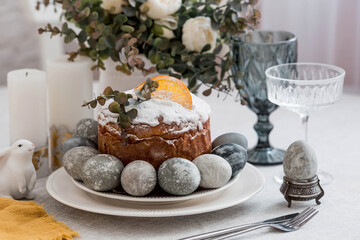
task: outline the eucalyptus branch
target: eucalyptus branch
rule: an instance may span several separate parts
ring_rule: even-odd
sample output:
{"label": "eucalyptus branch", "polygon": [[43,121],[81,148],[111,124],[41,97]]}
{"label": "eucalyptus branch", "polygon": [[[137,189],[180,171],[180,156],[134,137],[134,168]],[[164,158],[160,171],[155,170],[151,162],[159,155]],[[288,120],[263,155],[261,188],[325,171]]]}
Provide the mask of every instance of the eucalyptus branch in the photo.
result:
{"label": "eucalyptus branch", "polygon": [[[232,62],[228,54],[223,57],[217,56],[221,49],[223,44],[229,44],[233,35],[242,33],[247,29],[252,29],[260,17],[260,12],[253,8],[257,0],[230,0],[226,3],[219,5],[219,1],[209,0],[202,2],[191,0],[182,0],[182,5],[175,14],[168,16],[169,20],[165,20],[160,24],[158,20],[147,15],[140,7],[147,0],[131,0],[127,6],[122,7],[119,12],[113,13],[111,8],[107,8],[103,6],[106,0],[38,0],[37,6],[43,4],[46,8],[51,1],[55,4],[62,4],[64,20],[74,23],[81,31],[77,33],[65,23],[59,28],[48,25],[38,30],[40,34],[49,32],[50,36],[59,35],[63,37],[65,44],[75,40],[79,46],[76,51],[69,53],[69,60],[72,61],[79,55],[87,56],[95,63],[91,69],[105,69],[104,60],[109,59],[117,63],[115,69],[129,75],[136,69],[141,70],[144,76],[156,72],[188,80],[189,89],[198,89],[198,80],[215,89],[225,92],[229,90],[229,78],[225,77],[225,72],[231,68]],[[198,17],[210,18],[212,30],[218,32],[217,38],[219,43],[217,47],[207,44],[199,51],[187,50],[182,38],[185,22]],[[146,69],[144,61],[138,55],[143,54],[153,63],[152,67]],[[244,7],[249,8],[246,16],[238,14]],[[216,74],[218,67],[222,68],[220,74]],[[213,51],[209,52],[212,47],[216,47]],[[165,37],[165,32],[171,33]],[[171,22],[171,17],[176,17]],[[217,62],[220,58],[222,63]]]}

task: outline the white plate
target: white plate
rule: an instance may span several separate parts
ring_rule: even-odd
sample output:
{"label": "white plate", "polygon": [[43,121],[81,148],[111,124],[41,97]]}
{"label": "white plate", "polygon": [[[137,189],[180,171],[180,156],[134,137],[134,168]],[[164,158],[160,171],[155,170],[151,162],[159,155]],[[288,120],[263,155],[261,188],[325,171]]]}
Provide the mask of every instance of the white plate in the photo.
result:
{"label": "white plate", "polygon": [[89,189],[83,182],[75,180],[76,179],[71,178],[74,184],[81,189],[87,192],[101,197],[120,200],[125,201],[134,202],[140,204],[140,203],[153,204],[165,204],[181,202],[189,200],[207,196],[218,193],[226,189],[231,186],[235,182],[239,175],[238,175],[232,179],[226,184],[223,187],[215,189],[200,189],[189,195],[183,196],[176,196],[172,195],[162,196],[155,196],[135,197],[128,195],[119,193],[107,192],[99,192]]}
{"label": "white plate", "polygon": [[189,215],[197,214],[214,211],[230,207],[242,203],[255,195],[261,190],[265,182],[264,176],[251,164],[247,163],[245,167],[236,180],[231,186],[218,194],[207,196],[178,203],[172,204],[155,205],[151,204],[138,204],[101,197],[87,193],[75,186],[70,177],[63,168],[56,171],[49,176],[45,187],[51,196],[60,202],[71,207],[91,212],[109,215],[121,216],[144,217],[165,217]]}

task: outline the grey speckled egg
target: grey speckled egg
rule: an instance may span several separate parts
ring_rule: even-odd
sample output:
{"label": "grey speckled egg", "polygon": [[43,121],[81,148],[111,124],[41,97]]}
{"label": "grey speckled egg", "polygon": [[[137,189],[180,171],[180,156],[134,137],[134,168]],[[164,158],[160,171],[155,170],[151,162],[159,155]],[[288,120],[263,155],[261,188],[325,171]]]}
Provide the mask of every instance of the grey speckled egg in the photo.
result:
{"label": "grey speckled egg", "polygon": [[93,119],[87,118],[79,121],[77,124],[73,135],[76,136],[88,138],[96,144],[98,143],[98,122]]}
{"label": "grey speckled egg", "polygon": [[171,194],[176,195],[187,195],[195,191],[198,187],[200,183],[201,179],[200,173],[198,169],[195,164],[188,160],[183,158],[171,158],[162,163],[158,170],[158,179],[160,187],[165,191]]}
{"label": "grey speckled egg", "polygon": [[128,164],[124,169],[121,176],[121,184],[124,190],[129,194],[133,196],[143,196],[148,194],[155,188],[157,181],[157,177],[155,168],[149,163],[145,161],[140,160],[136,160]]}
{"label": "grey speckled egg", "polygon": [[99,154],[87,160],[82,168],[81,177],[86,186],[96,191],[107,191],[111,190],[120,185],[120,180],[121,172],[123,171],[124,167],[123,163],[117,158],[111,155],[105,154]]}
{"label": "grey speckled egg", "polygon": [[61,150],[63,155],[69,150],[75,147],[84,146],[91,147],[95,149],[97,149],[97,145],[94,142],[87,138],[83,137],[73,137],[64,141],[64,142],[61,147]]}
{"label": "grey speckled egg", "polygon": [[217,147],[213,149],[211,153],[220,156],[226,160],[230,165],[232,169],[232,177],[236,176],[244,167],[246,163],[247,159],[247,152],[244,148],[237,144],[231,143],[227,144],[224,144]]}
{"label": "grey speckled egg", "polygon": [[197,167],[200,171],[201,177],[200,187],[207,188],[217,188],[221,187],[227,183],[230,179],[232,175],[232,169],[229,163],[223,158],[217,155],[211,154],[205,154],[197,157],[192,161]]}
{"label": "grey speckled egg", "polygon": [[212,147],[213,149],[217,147],[218,146],[229,143],[234,143],[239,145],[245,149],[246,151],[248,147],[248,142],[246,137],[243,135],[239,133],[233,132],[229,132],[231,133],[226,133],[219,136],[212,142]]}
{"label": "grey speckled egg", "polygon": [[81,172],[84,165],[87,160],[96,155],[101,153],[99,151],[93,148],[84,146],[79,146],[81,147],[76,147],[71,149],[64,154],[62,161],[65,169],[70,176],[77,180],[82,180],[81,177]]}
{"label": "grey speckled egg", "polygon": [[290,179],[295,180],[301,180],[310,179],[316,176],[317,166],[317,161],[315,151],[306,142],[302,141],[296,141],[291,144],[285,153],[283,164],[284,172],[286,176]]}

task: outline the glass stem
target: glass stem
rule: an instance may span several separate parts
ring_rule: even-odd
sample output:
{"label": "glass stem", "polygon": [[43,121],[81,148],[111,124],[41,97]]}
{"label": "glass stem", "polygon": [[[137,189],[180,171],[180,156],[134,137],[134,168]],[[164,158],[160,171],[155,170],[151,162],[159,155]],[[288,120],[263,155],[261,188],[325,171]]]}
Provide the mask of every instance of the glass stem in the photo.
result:
{"label": "glass stem", "polygon": [[305,114],[302,114],[300,115],[302,124],[303,138],[306,143],[308,140],[308,123],[309,115]]}

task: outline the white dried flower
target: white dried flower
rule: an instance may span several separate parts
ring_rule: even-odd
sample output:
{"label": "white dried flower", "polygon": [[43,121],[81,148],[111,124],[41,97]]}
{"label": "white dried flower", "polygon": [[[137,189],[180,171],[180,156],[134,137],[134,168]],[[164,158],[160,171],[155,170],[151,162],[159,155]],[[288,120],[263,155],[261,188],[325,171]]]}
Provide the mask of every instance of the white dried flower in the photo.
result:
{"label": "white dried flower", "polygon": [[188,51],[193,51],[200,52],[206,44],[210,44],[211,48],[208,52],[212,52],[215,47],[217,35],[216,31],[212,28],[211,23],[211,19],[208,17],[198,17],[192,18],[187,20],[184,25],[182,31],[183,33],[182,38],[182,42]]}
{"label": "white dried flower", "polygon": [[182,2],[181,0],[147,0],[146,2],[141,5],[140,10],[146,14],[149,17],[153,19],[161,19],[173,14],[180,9]]}

